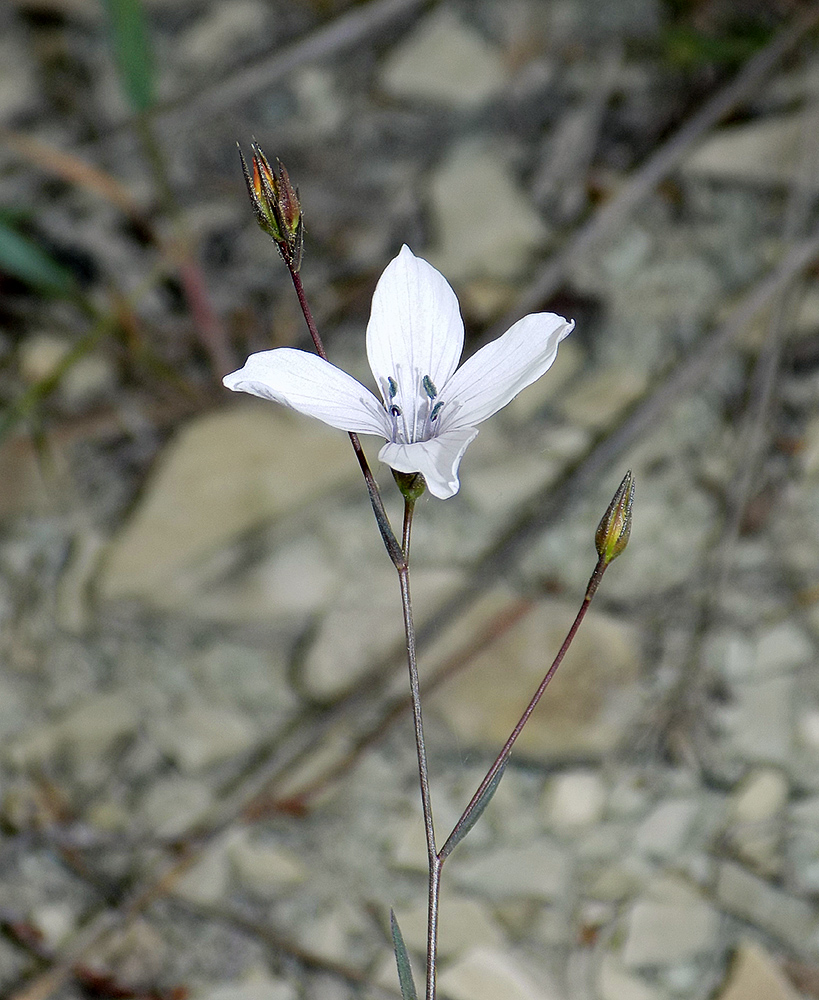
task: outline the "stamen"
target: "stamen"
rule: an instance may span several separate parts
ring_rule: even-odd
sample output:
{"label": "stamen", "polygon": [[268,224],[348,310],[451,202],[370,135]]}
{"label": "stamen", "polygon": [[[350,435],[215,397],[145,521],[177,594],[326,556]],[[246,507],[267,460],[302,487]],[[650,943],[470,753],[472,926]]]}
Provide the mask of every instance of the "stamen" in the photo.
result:
{"label": "stamen", "polygon": [[388,379],[388,386],[389,398],[392,399],[396,396],[398,388],[397,384],[394,378],[390,376]]}
{"label": "stamen", "polygon": [[401,417],[401,409],[396,405],[392,405],[389,411],[390,415],[394,417]]}
{"label": "stamen", "polygon": [[423,387],[430,399],[434,399],[437,395],[437,389],[427,374],[423,378],[422,383]]}
{"label": "stamen", "polygon": [[438,401],[440,402],[436,403],[431,412],[429,417],[430,421],[434,421],[437,418],[438,414],[443,406],[443,401]]}

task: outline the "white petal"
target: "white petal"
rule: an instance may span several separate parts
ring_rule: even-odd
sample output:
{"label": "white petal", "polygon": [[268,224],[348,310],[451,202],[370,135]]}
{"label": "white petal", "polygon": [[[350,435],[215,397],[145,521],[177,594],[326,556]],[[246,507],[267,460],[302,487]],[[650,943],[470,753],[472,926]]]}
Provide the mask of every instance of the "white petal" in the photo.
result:
{"label": "white petal", "polygon": [[442,431],[475,426],[505,406],[516,394],[536,380],[550,367],[556,357],[559,342],[572,331],[574,323],[552,313],[529,314],[516,323],[501,337],[480,349],[459,368],[447,385],[443,394],[444,404],[440,415]]}
{"label": "white petal", "polygon": [[241,369],[224,377],[223,384],[230,389],[250,393],[276,402],[313,417],[342,430],[379,435],[388,438],[392,435],[388,416],[378,399],[365,387],[345,372],[314,354],[290,348],[281,348],[251,355]]}
{"label": "white petal", "polygon": [[[419,401],[420,381],[427,375],[438,391],[454,372],[463,350],[464,331],[456,294],[442,275],[423,259],[415,257],[405,244],[399,254],[385,269],[375,289],[367,332],[367,354],[376,382],[383,394],[391,377],[397,384],[396,402],[406,408]],[[391,402],[385,395],[385,403]]]}
{"label": "white petal", "polygon": [[423,474],[430,492],[439,499],[446,499],[455,495],[459,489],[458,469],[465,450],[478,433],[476,428],[465,428],[439,435],[429,440],[408,444],[388,443],[382,447],[379,453],[379,459],[397,471],[410,473],[419,472]]}

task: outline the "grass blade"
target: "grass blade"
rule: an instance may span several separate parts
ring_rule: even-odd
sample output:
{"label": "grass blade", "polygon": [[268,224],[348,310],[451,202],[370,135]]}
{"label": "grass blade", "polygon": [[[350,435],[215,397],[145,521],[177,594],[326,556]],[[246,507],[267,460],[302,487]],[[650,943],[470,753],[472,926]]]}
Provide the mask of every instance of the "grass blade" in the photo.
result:
{"label": "grass blade", "polygon": [[417,995],[412,974],[409,957],[394,911],[390,911],[391,930],[397,966],[400,987],[403,1000],[417,1000]]}
{"label": "grass blade", "polygon": [[124,92],[133,110],[138,113],[145,112],[154,102],[154,66],[151,53],[148,25],[142,0],[103,0],[110,22],[113,48]]}
{"label": "grass blade", "polygon": [[0,219],[0,271],[30,286],[43,294],[69,296],[76,293],[76,286],[73,274],[57,262],[37,243]]}

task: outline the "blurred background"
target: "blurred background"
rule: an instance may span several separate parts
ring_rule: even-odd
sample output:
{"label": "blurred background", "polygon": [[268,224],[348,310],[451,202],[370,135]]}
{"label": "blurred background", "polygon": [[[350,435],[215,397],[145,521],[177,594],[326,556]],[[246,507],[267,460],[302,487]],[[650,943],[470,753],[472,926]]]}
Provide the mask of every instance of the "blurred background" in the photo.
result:
{"label": "blurred background", "polygon": [[[797,0],[366,0],[13,0],[0,10],[0,995],[14,1000],[299,1000],[397,996],[388,914],[393,906],[422,980],[427,868],[402,658],[399,591],[345,435],[259,400],[231,396],[220,381],[254,350],[310,343],[286,269],[254,221],[235,148],[256,139],[299,188],[307,226],[302,279],[331,359],[369,384],[363,335],[376,278],[404,242],[446,274],[461,300],[469,353],[527,312],[549,309],[577,320],[551,371],[484,426],[465,458],[455,499],[423,499],[416,510],[413,573],[438,838],[446,837],[558,649],[595,563],[593,531],[627,468],[638,480],[632,543],[608,572],[588,619],[522,739],[489,810],[443,871],[440,995],[451,1000],[784,1000],[819,996],[819,281],[819,11]],[[390,475],[365,441],[392,515],[401,512]]]}

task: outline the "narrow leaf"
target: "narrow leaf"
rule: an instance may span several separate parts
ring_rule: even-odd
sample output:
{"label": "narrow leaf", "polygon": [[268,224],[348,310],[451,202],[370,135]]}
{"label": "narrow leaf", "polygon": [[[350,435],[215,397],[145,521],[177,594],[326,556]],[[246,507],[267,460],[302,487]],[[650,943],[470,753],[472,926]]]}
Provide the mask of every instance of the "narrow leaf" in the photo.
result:
{"label": "narrow leaf", "polygon": [[452,832],[440,853],[441,860],[447,857],[458,844],[467,836],[479,819],[491,800],[503,776],[508,761],[504,761],[499,769],[480,797],[476,801],[472,809],[465,813]]}
{"label": "narrow leaf", "polygon": [[123,89],[134,112],[144,112],[152,105],[154,97],[154,77],[147,21],[142,0],[103,0],[109,19],[115,57]]}
{"label": "narrow leaf", "polygon": [[46,294],[70,295],[76,290],[73,276],[71,272],[58,263],[41,247],[35,242],[0,220],[0,271],[21,281]]}
{"label": "narrow leaf", "polygon": [[412,974],[409,957],[395,914],[391,909],[390,913],[391,929],[400,987],[403,1000],[418,1000]]}

